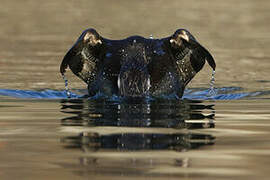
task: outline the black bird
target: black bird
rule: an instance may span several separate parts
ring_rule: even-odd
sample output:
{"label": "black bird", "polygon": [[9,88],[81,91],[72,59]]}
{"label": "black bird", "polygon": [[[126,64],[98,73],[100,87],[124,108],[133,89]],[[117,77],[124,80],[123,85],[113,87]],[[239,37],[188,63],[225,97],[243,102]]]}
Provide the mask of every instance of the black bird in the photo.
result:
{"label": "black bird", "polygon": [[92,96],[99,92],[108,95],[117,95],[131,97],[155,96],[175,94],[179,97],[182,97],[185,87],[190,81],[203,67],[206,60],[215,71],[216,66],[215,62],[211,54],[195,39],[191,33],[184,29],[179,29],[171,36],[160,39],[149,39],[139,36],[133,36],[120,40],[112,40],[104,38],[97,33],[95,29],[87,29],[81,35],[76,42],[64,57],[60,67],[61,73],[63,76],[68,66],[75,75],[82,79],[88,86],[89,95]]}

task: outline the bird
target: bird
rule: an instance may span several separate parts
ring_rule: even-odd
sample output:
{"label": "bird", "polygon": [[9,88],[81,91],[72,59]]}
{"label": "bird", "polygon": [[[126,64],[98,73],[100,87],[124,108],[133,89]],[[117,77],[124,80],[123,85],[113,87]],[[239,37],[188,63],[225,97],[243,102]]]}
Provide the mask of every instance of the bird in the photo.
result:
{"label": "bird", "polygon": [[206,60],[213,70],[217,68],[213,57],[206,48],[202,46],[188,30],[184,29],[178,29],[170,36],[158,39],[149,38],[145,38],[141,36],[132,36],[119,40],[113,40],[102,37],[95,29],[90,28],[83,31],[73,46],[68,51],[64,57],[60,66],[60,73],[64,75],[68,66],[72,72],[87,84],[89,96],[93,96],[100,93],[110,96],[117,95],[127,97],[137,97],[152,96],[156,97],[174,94],[181,99],[186,86],[203,67]]}

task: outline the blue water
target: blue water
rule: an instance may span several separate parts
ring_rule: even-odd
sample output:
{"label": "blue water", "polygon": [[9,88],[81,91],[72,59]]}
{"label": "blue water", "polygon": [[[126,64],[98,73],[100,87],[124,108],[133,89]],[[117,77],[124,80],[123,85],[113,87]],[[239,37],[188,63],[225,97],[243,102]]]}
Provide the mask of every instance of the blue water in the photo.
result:
{"label": "blue water", "polygon": [[[209,100],[233,100],[240,99],[253,98],[265,95],[269,95],[270,91],[261,91],[245,92],[244,88],[238,87],[219,87],[221,88],[216,88],[214,89],[215,93],[211,96],[211,89],[205,88],[194,88],[186,89],[182,98],[183,99],[188,99]],[[82,98],[86,97],[87,93],[86,90],[76,89],[72,91],[70,91],[70,95],[68,95],[66,90],[54,90],[50,89],[34,90],[29,90],[9,89],[0,89],[0,96],[5,96],[17,98],[30,99],[65,99],[70,97],[71,98]],[[167,99],[175,98],[175,96],[171,96],[161,97]],[[117,99],[119,97],[114,96],[110,98],[114,99],[113,100]],[[103,95],[97,95],[97,96],[93,98],[98,98],[102,96]]]}

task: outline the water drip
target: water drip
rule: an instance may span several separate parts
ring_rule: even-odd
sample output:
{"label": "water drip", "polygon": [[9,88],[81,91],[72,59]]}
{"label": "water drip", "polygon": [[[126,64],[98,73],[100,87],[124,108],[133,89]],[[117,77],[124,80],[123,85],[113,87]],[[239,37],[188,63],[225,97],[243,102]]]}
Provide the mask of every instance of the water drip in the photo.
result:
{"label": "water drip", "polygon": [[214,78],[215,74],[215,70],[212,71],[212,76],[210,82],[210,86],[208,96],[212,97],[213,96],[217,95],[217,93],[214,86],[215,84],[215,76]]}
{"label": "water drip", "polygon": [[64,80],[65,84],[65,88],[66,94],[68,98],[71,98],[71,94],[68,87],[68,81],[65,75],[63,73],[62,77]]}

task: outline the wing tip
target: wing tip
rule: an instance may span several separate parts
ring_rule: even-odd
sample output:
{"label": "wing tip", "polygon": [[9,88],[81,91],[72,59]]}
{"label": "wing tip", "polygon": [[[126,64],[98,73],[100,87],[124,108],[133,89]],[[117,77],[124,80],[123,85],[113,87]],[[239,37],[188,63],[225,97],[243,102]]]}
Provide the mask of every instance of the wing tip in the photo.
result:
{"label": "wing tip", "polygon": [[206,59],[208,63],[215,72],[216,69],[216,64],[214,59],[212,55],[208,52],[208,57],[207,55]]}

